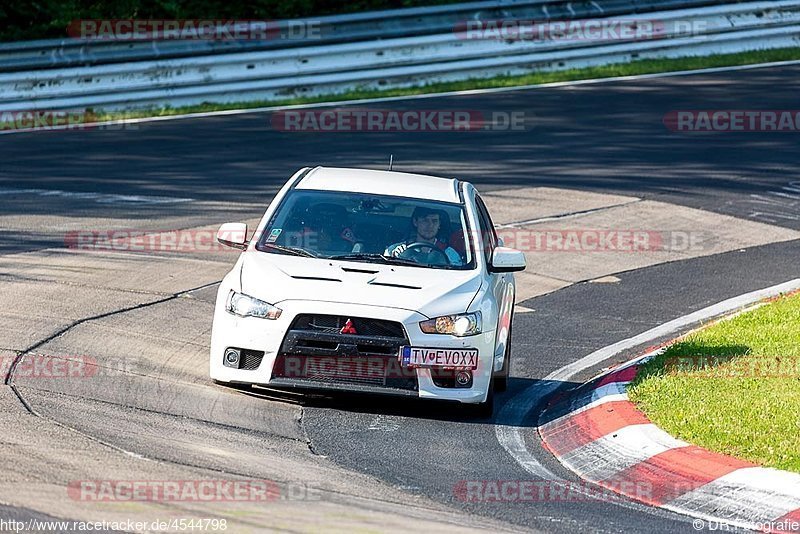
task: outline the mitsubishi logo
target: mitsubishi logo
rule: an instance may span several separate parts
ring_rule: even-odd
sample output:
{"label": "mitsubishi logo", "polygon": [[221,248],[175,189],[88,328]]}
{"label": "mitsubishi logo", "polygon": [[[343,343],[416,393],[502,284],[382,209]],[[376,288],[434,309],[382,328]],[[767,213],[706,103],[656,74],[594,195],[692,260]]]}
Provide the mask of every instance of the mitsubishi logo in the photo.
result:
{"label": "mitsubishi logo", "polygon": [[353,324],[350,318],[348,318],[344,326],[341,328],[340,333],[343,334],[356,334],[358,333]]}

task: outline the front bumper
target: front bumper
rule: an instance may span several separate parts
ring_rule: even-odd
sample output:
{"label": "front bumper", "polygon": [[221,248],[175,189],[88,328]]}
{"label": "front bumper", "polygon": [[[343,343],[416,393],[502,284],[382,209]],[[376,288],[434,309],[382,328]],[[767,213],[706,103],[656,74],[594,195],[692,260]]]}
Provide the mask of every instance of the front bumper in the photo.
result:
{"label": "front bumper", "polygon": [[[281,387],[324,389],[414,396],[424,398],[459,401],[465,403],[485,402],[492,371],[492,364],[495,345],[495,331],[490,331],[474,336],[459,338],[454,336],[423,334],[417,324],[428,317],[405,309],[315,301],[283,301],[279,306],[283,311],[279,319],[275,320],[235,316],[225,311],[224,304],[227,291],[220,288],[213,324],[210,356],[210,377],[221,382],[266,385]],[[430,369],[421,368],[404,371],[416,376],[416,387],[414,391],[407,388],[379,387],[368,384],[338,383],[334,381],[326,383],[273,377],[277,360],[279,369],[284,365],[280,351],[287,333],[298,314],[314,314],[361,317],[402,323],[409,346],[448,348],[477,348],[479,352],[478,368],[473,371],[472,385],[466,388],[440,387],[435,384]],[[232,347],[265,352],[260,365],[251,371],[223,366],[223,355],[228,347]],[[391,357],[397,360],[397,353]]]}

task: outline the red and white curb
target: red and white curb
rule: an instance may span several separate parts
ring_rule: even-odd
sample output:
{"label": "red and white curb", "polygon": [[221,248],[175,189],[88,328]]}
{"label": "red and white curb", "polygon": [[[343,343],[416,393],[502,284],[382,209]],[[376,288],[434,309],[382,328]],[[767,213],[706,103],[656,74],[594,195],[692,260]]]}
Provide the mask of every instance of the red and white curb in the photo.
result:
{"label": "red and white curb", "polygon": [[[794,279],[780,284],[736,296],[698,310],[597,350],[553,371],[543,378],[535,381],[516,393],[501,406],[496,419],[502,422],[495,425],[496,438],[501,447],[516,461],[519,466],[535,479],[556,482],[564,478],[543,463],[536,446],[531,447],[531,443],[525,436],[531,431],[530,418],[538,419],[540,406],[566,383],[575,381],[575,377],[606,362],[616,359],[624,352],[656,343],[660,340],[676,336],[690,328],[715,318],[725,316],[770,298],[800,290],[800,279]],[[650,507],[622,499],[613,502],[624,513],[624,509],[635,509],[636,513],[647,513],[658,516],[669,512],[656,507]],[[702,517],[711,520],[719,520],[720,515],[702,514],[686,509],[673,508],[689,516]],[[624,395],[618,399],[626,399],[623,380],[617,379],[621,384],[613,387],[614,381],[608,382],[609,389],[616,387],[615,394]],[[694,527],[699,530],[698,523],[701,519],[692,522]],[[708,526],[723,529],[724,525],[717,524]],[[599,400],[602,395],[598,393],[595,400]],[[749,528],[757,527],[748,523]]]}
{"label": "red and white curb", "polygon": [[548,407],[539,418],[539,431],[543,444],[563,465],[584,479],[641,502],[706,520],[711,524],[730,525],[767,532],[798,532],[800,524],[800,474],[761,467],[745,461],[709,451],[674,438],[656,426],[628,399],[626,387],[635,377],[639,366],[659,351],[653,351],[591,381]]}

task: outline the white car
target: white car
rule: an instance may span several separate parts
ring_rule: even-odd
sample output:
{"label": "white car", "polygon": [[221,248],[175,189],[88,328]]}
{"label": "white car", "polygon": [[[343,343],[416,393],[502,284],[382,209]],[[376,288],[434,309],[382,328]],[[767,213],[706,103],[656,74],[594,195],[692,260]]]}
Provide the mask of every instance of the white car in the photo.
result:
{"label": "white car", "polygon": [[241,223],[225,223],[218,232],[218,241],[243,250],[232,270],[222,280],[216,300],[210,354],[210,377],[219,383],[257,385],[281,388],[327,389],[391,394],[468,403],[478,415],[491,415],[494,390],[505,390],[508,375],[515,285],[513,272],[526,268],[522,252],[501,246],[488,212],[472,183],[457,180],[389,171],[318,167],[301,169],[288,180],[266,211],[250,241],[246,241],[247,227]]}

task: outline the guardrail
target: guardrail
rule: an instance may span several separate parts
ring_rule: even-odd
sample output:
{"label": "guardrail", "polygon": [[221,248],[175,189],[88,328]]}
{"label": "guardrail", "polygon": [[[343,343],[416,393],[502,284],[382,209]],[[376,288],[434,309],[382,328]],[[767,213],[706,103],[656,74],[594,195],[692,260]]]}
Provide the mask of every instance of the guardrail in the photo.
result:
{"label": "guardrail", "polygon": [[[659,22],[659,33],[648,39],[583,39],[567,42],[550,39],[523,40],[466,39],[456,31],[462,13],[476,14],[475,5],[498,7],[497,3],[487,2],[440,7],[435,15],[426,10],[424,24],[418,22],[417,36],[338,43],[330,41],[309,46],[219,54],[191,55],[187,57],[146,61],[98,63],[83,67],[0,73],[0,110],[99,108],[112,109],[170,105],[179,106],[203,103],[285,99],[292,96],[333,93],[355,88],[401,87],[443,81],[579,67],[646,58],[682,56],[795,46],[800,42],[800,0],[783,0],[720,5],[628,15],[623,20],[645,24]],[[514,15],[493,13],[470,20],[517,19],[539,20],[543,17],[523,15],[521,10],[558,4],[573,18],[583,18],[570,2],[528,2],[512,4]],[[369,13],[348,18],[348,24],[365,24],[376,19]],[[411,23],[395,23],[394,31],[411,31]],[[447,32],[424,32],[419,28],[441,28],[446,21]],[[419,10],[396,10],[407,16],[420,18]],[[560,19],[551,12],[547,11],[551,19]],[[387,21],[381,29],[390,32]],[[592,17],[600,21],[614,17]]]}
{"label": "guardrail", "polygon": [[388,10],[304,19],[274,21],[276,33],[284,36],[289,27],[315,25],[319,30],[319,38],[312,42],[302,39],[271,39],[259,41],[214,40],[200,41],[143,41],[133,42],[75,38],[7,43],[0,43],[0,72],[5,72],[52,68],[83,66],[251,51],[262,51],[316,45],[333,44],[449,33],[460,20],[513,19],[550,20],[610,16],[668,9],[679,9],[725,3],[727,0],[601,0],[602,6],[593,0],[578,2],[563,0],[491,0],[485,1],[416,8]]}

